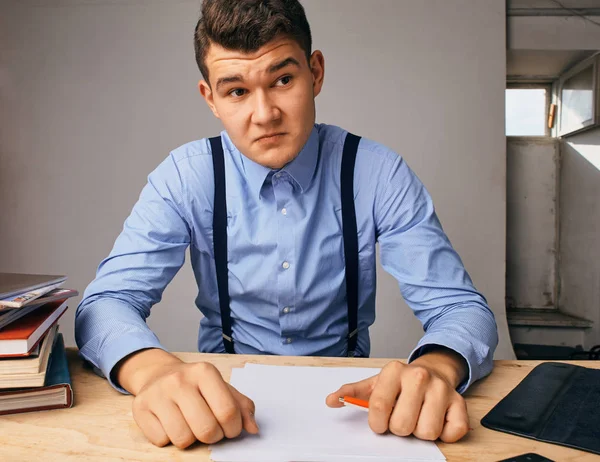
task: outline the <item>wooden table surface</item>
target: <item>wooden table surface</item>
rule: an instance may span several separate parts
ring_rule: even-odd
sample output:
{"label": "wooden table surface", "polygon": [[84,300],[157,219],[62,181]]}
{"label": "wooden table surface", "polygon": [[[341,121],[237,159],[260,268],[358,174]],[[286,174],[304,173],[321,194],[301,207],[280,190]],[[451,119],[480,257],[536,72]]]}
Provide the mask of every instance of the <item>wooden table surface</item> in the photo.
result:
{"label": "wooden table surface", "polygon": [[[184,451],[170,445],[163,448],[155,447],[147,441],[132,418],[132,396],[119,394],[104,380],[82,365],[75,349],[68,349],[74,394],[74,407],[69,409],[0,416],[0,461],[78,461],[191,461],[198,462],[210,460],[208,448],[198,442]],[[457,444],[437,443],[448,461],[495,461],[529,452],[536,452],[555,461],[568,462],[600,461],[600,456],[556,445],[548,444],[489,430],[481,426],[480,419],[502,398],[523,379],[539,361],[496,361],[493,373],[470,388],[465,395],[467,401],[472,431]],[[242,367],[247,362],[276,365],[382,367],[390,359],[373,359],[219,355],[194,353],[175,353],[187,362],[206,360],[212,362],[228,381],[232,367]],[[600,369],[600,361],[581,361],[572,363]]]}

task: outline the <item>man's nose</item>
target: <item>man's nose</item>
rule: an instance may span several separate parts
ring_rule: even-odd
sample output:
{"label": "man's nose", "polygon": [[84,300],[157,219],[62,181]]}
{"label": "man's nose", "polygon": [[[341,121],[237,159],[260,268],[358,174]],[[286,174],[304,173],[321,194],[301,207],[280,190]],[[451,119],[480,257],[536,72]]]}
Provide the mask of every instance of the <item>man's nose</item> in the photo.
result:
{"label": "man's nose", "polygon": [[252,119],[252,122],[256,124],[266,124],[272,122],[280,117],[280,111],[276,104],[264,93],[257,93],[256,96]]}

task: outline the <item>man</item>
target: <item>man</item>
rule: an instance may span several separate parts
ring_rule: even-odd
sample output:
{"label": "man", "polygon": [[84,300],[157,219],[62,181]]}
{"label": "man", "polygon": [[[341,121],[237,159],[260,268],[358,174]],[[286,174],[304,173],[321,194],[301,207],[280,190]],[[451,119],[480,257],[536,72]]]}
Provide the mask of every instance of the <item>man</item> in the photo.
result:
{"label": "man", "polygon": [[337,127],[315,123],[315,99],[324,84],[324,57],[320,51],[311,52],[311,34],[303,9],[297,0],[205,0],[195,34],[196,58],[203,77],[198,89],[225,129],[218,138],[193,142],[178,148],[151,174],[109,257],[102,262],[76,313],[76,338],[83,357],[99,368],[117,389],[134,394],[133,415],[138,425],[151,442],[162,447],[170,442],[183,449],[197,440],[207,443],[259,431],[254,415],[254,403],[224,381],[215,367],[205,362],[186,364],[166,352],[144,321],[183,262],[188,245],[199,291],[195,303],[204,315],[198,341],[199,351],[290,355],[369,356],[369,327],[375,319],[375,243],[380,242],[382,266],[398,280],[404,297],[427,331],[405,364],[392,360],[377,376],[343,387],[324,398],[330,407],[339,407],[338,396],[350,395],[369,400],[369,424],[372,430],[448,442],[460,440],[468,430],[467,410],[461,394],[472,382],[490,373],[497,338],[496,323],[482,295],[477,292],[441,227],[427,191],[400,156],[374,141],[358,138]]}

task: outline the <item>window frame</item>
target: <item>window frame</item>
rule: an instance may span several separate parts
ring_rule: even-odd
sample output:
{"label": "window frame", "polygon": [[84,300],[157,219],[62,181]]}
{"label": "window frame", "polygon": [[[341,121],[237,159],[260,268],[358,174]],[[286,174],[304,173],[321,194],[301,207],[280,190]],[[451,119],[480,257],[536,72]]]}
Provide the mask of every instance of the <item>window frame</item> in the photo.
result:
{"label": "window frame", "polygon": [[[578,134],[587,130],[600,126],[600,53],[598,53],[580,62],[567,71],[560,75],[557,80],[556,93],[557,108],[556,119],[556,133],[558,137],[566,137]],[[593,72],[592,83],[592,116],[590,122],[576,129],[568,130],[563,130],[561,125],[562,117],[562,92],[564,84],[567,81],[592,65]]]}

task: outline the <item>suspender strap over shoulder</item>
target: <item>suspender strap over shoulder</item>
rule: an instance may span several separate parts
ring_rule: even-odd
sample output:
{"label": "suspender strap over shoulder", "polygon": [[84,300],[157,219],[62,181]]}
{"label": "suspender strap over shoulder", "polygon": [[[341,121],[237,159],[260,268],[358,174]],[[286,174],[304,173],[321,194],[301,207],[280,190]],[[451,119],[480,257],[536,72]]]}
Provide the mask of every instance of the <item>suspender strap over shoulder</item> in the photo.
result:
{"label": "suspender strap over shoulder", "polygon": [[355,161],[360,137],[348,132],[344,144],[341,168],[341,195],[343,235],[345,263],[346,286],[348,310],[348,346],[347,355],[353,357],[356,350],[358,327],[358,270],[359,266],[358,255],[358,242],[356,216],[354,202],[354,190],[353,185]]}
{"label": "suspender strap over shoulder", "polygon": [[214,195],[213,218],[213,236],[214,254],[217,278],[218,291],[222,328],[222,335],[226,353],[234,353],[234,349],[231,324],[230,301],[228,285],[227,248],[227,216],[224,156],[221,139],[220,137],[215,137],[210,139],[214,169]]}

